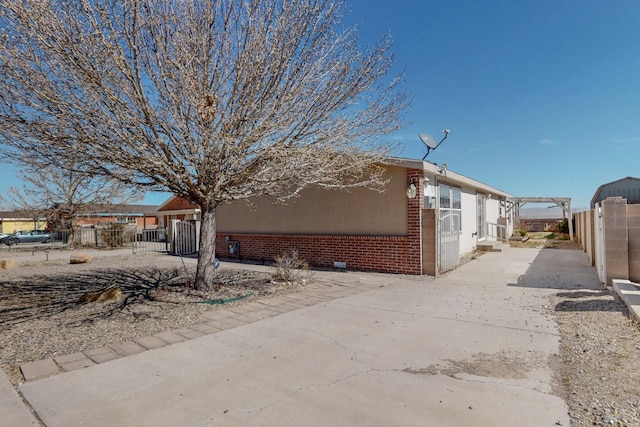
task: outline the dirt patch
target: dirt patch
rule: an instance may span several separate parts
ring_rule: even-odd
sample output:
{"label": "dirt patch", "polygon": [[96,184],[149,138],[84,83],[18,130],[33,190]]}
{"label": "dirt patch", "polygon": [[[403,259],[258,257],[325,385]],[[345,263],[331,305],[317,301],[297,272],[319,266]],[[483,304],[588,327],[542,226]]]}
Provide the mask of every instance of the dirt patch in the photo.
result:
{"label": "dirt patch", "polygon": [[537,248],[560,249],[565,249],[580,250],[582,249],[579,243],[564,238],[558,239],[534,238],[530,238],[524,241],[514,240],[510,240],[509,243],[510,247],[515,248]]}
{"label": "dirt patch", "polygon": [[503,351],[496,354],[479,353],[472,355],[471,359],[465,360],[458,360],[446,359],[447,365],[431,365],[426,368],[407,368],[402,371],[414,374],[437,375],[446,375],[454,378],[460,374],[466,374],[484,377],[497,378],[522,379],[526,377],[527,372],[533,367],[525,359],[514,354]]}

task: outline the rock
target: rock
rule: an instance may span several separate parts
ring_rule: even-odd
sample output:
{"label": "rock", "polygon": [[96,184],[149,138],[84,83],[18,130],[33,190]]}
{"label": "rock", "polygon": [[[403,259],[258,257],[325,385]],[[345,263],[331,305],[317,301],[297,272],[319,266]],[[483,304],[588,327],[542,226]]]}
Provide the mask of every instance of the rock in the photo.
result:
{"label": "rock", "polygon": [[97,291],[89,292],[81,296],[78,303],[85,303],[94,302],[98,303],[103,302],[118,301],[123,298],[123,294],[119,286],[112,285]]}
{"label": "rock", "polygon": [[94,257],[86,254],[72,254],[70,258],[70,264],[77,264],[92,263],[94,259]]}
{"label": "rock", "polygon": [[16,269],[18,266],[17,262],[14,260],[0,260],[0,269],[4,269],[8,270],[12,269]]}

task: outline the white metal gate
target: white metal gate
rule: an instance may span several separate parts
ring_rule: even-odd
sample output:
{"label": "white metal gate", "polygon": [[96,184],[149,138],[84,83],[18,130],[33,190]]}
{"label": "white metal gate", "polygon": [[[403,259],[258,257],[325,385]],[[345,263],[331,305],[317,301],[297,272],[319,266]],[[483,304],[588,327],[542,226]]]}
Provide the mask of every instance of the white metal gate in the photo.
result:
{"label": "white metal gate", "polygon": [[439,218],[439,230],[440,234],[439,238],[438,271],[441,273],[454,269],[460,264],[459,247],[460,225],[460,214],[457,212],[447,212]]}
{"label": "white metal gate", "polygon": [[196,226],[194,222],[188,221],[176,221],[175,223],[173,241],[173,252],[178,255],[187,255],[196,253],[197,249],[196,240]]}

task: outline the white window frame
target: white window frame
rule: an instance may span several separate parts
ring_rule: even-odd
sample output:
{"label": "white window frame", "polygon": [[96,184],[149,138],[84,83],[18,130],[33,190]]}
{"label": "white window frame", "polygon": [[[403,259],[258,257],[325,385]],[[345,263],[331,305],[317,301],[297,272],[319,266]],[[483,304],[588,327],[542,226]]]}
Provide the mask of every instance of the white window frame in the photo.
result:
{"label": "white window frame", "polygon": [[[455,187],[445,184],[440,184],[439,187],[440,209],[441,213],[446,212],[457,213],[458,221],[458,228],[460,233],[462,233],[462,192],[461,188]],[[446,200],[446,204],[442,202]]]}
{"label": "white window frame", "polygon": [[476,193],[476,207],[477,235],[477,239],[480,240],[486,239],[486,208],[485,210],[486,202],[486,198],[485,194],[481,193]]}

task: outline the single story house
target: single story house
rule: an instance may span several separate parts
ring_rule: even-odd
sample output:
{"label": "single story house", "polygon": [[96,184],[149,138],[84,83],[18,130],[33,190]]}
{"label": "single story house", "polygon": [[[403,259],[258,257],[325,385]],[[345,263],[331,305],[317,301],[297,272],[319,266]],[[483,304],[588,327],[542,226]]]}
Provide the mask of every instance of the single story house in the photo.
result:
{"label": "single story house", "polygon": [[[135,226],[140,230],[145,229],[156,228],[158,224],[158,220],[156,215],[157,205],[116,204],[118,205],[104,205],[93,207],[88,211],[83,212],[76,215],[73,222],[75,226],[82,227],[104,225],[114,223],[126,224]],[[51,228],[60,230],[68,228],[70,221],[68,210],[62,205],[58,205],[51,209],[49,213],[49,221]]]}
{"label": "single story house", "polygon": [[26,210],[0,211],[0,233],[7,234],[13,234],[17,231],[42,230],[47,229],[47,218],[39,212]]}
{"label": "single story house", "polygon": [[[383,192],[360,188],[345,190],[307,188],[300,197],[283,204],[265,197],[225,204],[218,207],[216,249],[218,256],[271,262],[276,255],[296,249],[301,257],[314,266],[421,275],[437,275],[458,266],[462,255],[471,253],[482,245],[506,239],[513,233],[514,215],[510,194],[427,161],[401,158],[388,158],[384,165],[388,183]],[[190,222],[199,226],[200,209],[188,201],[172,196],[157,209],[159,227],[168,226],[170,236],[177,222]]]}

